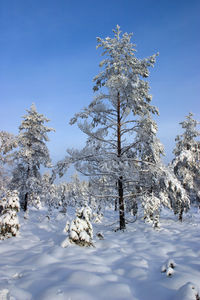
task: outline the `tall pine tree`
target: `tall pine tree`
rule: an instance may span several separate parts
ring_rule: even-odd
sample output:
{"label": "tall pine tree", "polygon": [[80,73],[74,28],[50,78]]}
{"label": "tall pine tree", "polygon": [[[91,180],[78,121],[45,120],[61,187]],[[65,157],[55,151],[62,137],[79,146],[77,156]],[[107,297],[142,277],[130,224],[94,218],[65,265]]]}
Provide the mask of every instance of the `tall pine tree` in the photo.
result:
{"label": "tall pine tree", "polygon": [[[61,162],[58,163],[57,169],[61,175],[68,167],[70,163],[74,163],[77,170],[95,180],[102,176],[107,177],[106,181],[112,193],[105,196],[114,199],[118,199],[120,229],[125,229],[125,200],[129,195],[130,181],[136,180],[138,164],[134,159],[132,154],[132,150],[135,145],[134,139],[137,116],[143,116],[149,113],[157,113],[157,109],[150,105],[151,99],[148,82],[144,79],[149,76],[149,72],[148,67],[154,67],[156,54],[141,60],[136,58],[134,46],[131,42],[132,34],[125,33],[121,35],[120,27],[118,25],[114,31],[114,38],[107,37],[106,39],[97,38],[98,45],[97,48],[102,48],[105,59],[100,63],[101,71],[94,79],[94,91],[99,92],[91,103],[82,112],[75,115],[70,124],[78,123],[79,128],[88,136],[87,144],[81,151],[73,150],[68,151],[69,156]],[[85,120],[80,123],[79,120]],[[106,191],[110,190],[106,187]]]}

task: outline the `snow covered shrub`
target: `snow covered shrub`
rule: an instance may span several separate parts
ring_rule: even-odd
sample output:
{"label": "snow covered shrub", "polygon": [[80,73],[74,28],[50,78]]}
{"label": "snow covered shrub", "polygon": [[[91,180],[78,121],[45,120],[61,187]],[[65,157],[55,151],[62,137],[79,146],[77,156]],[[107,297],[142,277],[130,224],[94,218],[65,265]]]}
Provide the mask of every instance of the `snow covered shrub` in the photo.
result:
{"label": "snow covered shrub", "polygon": [[92,225],[90,222],[90,220],[92,216],[92,210],[87,206],[77,209],[76,214],[77,217],[72,221],[70,227],[68,221],[64,230],[64,231],[68,231],[69,235],[69,237],[62,243],[62,247],[66,247],[69,243],[74,243],[80,246],[89,246],[93,245],[92,241],[93,237],[93,230]]}
{"label": "snow covered shrub", "polygon": [[8,289],[1,289],[0,292],[0,299],[3,300],[7,300],[11,299],[10,294]]}
{"label": "snow covered shrub", "polygon": [[17,212],[19,212],[20,208],[19,202],[18,191],[14,190],[15,191],[7,191],[6,196],[6,197],[2,199],[2,203],[3,209],[0,216],[0,239],[11,238],[9,237],[16,236],[18,232],[20,227],[17,215]]}
{"label": "snow covered shrub", "polygon": [[190,282],[188,282],[180,288],[174,299],[179,300],[200,300],[200,296],[198,287],[194,284]]}
{"label": "snow covered shrub", "polygon": [[161,271],[162,273],[166,273],[166,276],[170,277],[174,274],[174,270],[176,266],[176,265],[173,259],[169,259],[161,268]]}
{"label": "snow covered shrub", "polygon": [[96,235],[97,236],[99,240],[103,240],[104,238],[104,236],[102,232],[98,232]]}
{"label": "snow covered shrub", "polygon": [[2,188],[0,191],[0,216],[2,212],[6,205],[6,189]]}

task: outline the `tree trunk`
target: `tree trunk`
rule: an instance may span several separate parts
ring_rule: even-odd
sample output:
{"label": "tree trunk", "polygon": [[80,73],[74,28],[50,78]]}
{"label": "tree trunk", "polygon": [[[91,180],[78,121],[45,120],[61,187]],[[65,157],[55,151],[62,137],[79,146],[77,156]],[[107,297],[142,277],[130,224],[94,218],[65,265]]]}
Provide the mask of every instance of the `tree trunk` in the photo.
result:
{"label": "tree trunk", "polygon": [[[125,221],[124,201],[123,192],[123,178],[121,175],[118,180],[118,188],[119,206],[119,216],[120,230],[122,230],[126,228]],[[120,159],[121,155],[121,119],[120,110],[121,106],[120,99],[120,95],[118,91],[117,98],[118,96],[117,114],[117,144],[118,156]]]}
{"label": "tree trunk", "polygon": [[[115,200],[115,204],[114,211],[117,211],[118,209],[118,196]],[[116,190],[118,187],[118,180],[116,183]]]}
{"label": "tree trunk", "polygon": [[179,213],[179,221],[181,221],[182,223],[183,217],[183,209],[182,207]]}
{"label": "tree trunk", "polygon": [[28,191],[25,195],[24,202],[24,207],[23,208],[26,213],[28,206]]}
{"label": "tree trunk", "polygon": [[114,211],[117,211],[117,204],[118,200],[117,202],[118,199],[116,197],[115,202],[115,206]]}
{"label": "tree trunk", "polygon": [[[29,194],[27,191],[24,198],[24,207],[23,208],[25,212],[27,211],[28,207],[28,198]],[[30,167],[28,164],[27,174],[27,178],[29,178],[30,174]]]}

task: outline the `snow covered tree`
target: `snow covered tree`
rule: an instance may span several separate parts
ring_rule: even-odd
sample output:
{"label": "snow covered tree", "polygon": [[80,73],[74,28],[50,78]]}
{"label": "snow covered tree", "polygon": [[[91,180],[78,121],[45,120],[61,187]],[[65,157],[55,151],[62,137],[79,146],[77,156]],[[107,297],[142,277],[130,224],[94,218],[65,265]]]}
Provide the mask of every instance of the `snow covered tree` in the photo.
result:
{"label": "snow covered tree", "polygon": [[175,215],[176,214],[177,214],[180,221],[182,221],[183,213],[188,211],[190,207],[190,200],[185,190],[178,179],[176,177],[173,172],[171,172],[169,168],[163,166],[163,176],[160,178],[159,183],[159,198],[163,200],[162,201],[163,205],[173,210]]}
{"label": "snow covered tree", "polygon": [[15,136],[5,131],[0,131],[0,189],[7,186],[9,177],[8,171],[9,167],[13,164],[13,158],[14,154],[12,150],[17,147],[17,140]]}
{"label": "snow covered tree", "polygon": [[19,212],[20,206],[19,207],[19,202],[18,191],[14,190],[15,191],[9,191],[9,189],[6,193],[5,197],[0,200],[0,206],[3,208],[1,212],[0,219],[0,239],[5,239],[17,235],[20,227],[17,215],[17,212]]}
{"label": "snow covered tree", "polygon": [[137,154],[137,155],[142,161],[146,162],[150,162],[152,164],[156,164],[154,165],[160,164],[161,160],[161,154],[163,157],[164,153],[164,148],[157,136],[157,132],[158,130],[156,122],[152,119],[152,117],[150,113],[145,114],[147,115],[141,117],[138,121],[138,125],[136,129],[136,143],[135,147]]}
{"label": "snow covered tree", "polygon": [[163,164],[161,158],[162,155],[164,155],[164,148],[163,146],[157,137],[157,130],[158,130],[156,122],[152,118],[151,114],[147,112],[147,114],[139,118],[136,129],[135,148],[136,157],[141,161],[141,165],[139,174],[139,181],[136,192],[140,196],[135,198],[141,201],[144,208],[144,217],[147,219],[152,219],[153,221],[155,215],[156,220],[155,224],[158,224],[159,214],[161,204],[162,206],[162,201],[159,197],[159,181],[163,173]]}
{"label": "snow covered tree", "polygon": [[27,110],[28,114],[23,117],[23,120],[19,128],[18,145],[19,149],[16,155],[16,159],[17,165],[13,172],[13,179],[12,177],[11,187],[19,190],[20,194],[21,205],[26,212],[28,204],[34,197],[36,199],[39,194],[41,190],[41,181],[40,166],[51,167],[51,162],[48,149],[45,143],[49,140],[47,134],[48,133],[54,130],[53,129],[45,126],[44,123],[50,121],[43,115],[38,113],[34,104],[33,103],[30,109],[31,110]]}
{"label": "snow covered tree", "polygon": [[52,212],[54,209],[59,207],[59,201],[60,201],[58,193],[58,185],[57,185],[53,183],[52,182],[51,174],[47,172],[43,174],[43,175],[41,178],[41,189],[40,193],[41,203],[46,206],[47,206],[48,210],[49,216],[53,213]]}
{"label": "snow covered tree", "polygon": [[136,146],[135,148],[137,157],[142,161],[141,165],[139,186],[138,191],[139,199],[142,203],[144,210],[144,215],[145,219],[153,221],[154,227],[157,227],[159,222],[159,217],[162,206],[168,207],[173,210],[175,214],[179,214],[179,218],[181,221],[183,212],[189,209],[190,202],[184,190],[169,168],[165,167],[161,159],[161,155],[164,155],[164,147],[156,136],[157,132],[157,127],[156,122],[152,119],[150,114],[147,114],[143,117],[139,119],[136,138]]}
{"label": "snow covered tree", "polygon": [[[130,186],[130,181],[135,181],[135,174],[137,174],[138,163],[134,162],[134,158],[131,151],[135,144],[134,139],[138,116],[144,116],[148,113],[157,113],[157,109],[150,105],[151,99],[148,82],[143,80],[149,76],[149,72],[148,67],[154,67],[156,54],[141,60],[136,58],[134,46],[131,42],[131,34],[124,33],[122,36],[119,25],[114,31],[114,38],[107,37],[106,39],[97,38],[98,45],[97,48],[102,48],[105,58],[100,64],[102,70],[94,79],[95,84],[93,88],[95,92],[102,90],[82,112],[75,115],[70,124],[78,123],[79,128],[88,136],[86,146],[81,150],[68,150],[69,156],[57,164],[57,170],[60,175],[67,169],[70,163],[74,163],[77,170],[83,174],[90,177],[94,181],[102,176],[106,177],[108,186],[111,190],[112,194],[106,196],[112,199],[118,199],[120,229],[125,229],[125,198],[127,198],[129,193],[128,186]],[[82,119],[85,122],[78,122]],[[114,189],[117,191],[113,194]]]}
{"label": "snow covered tree", "polygon": [[64,230],[65,232],[69,232],[69,238],[66,239],[62,244],[63,247],[66,247],[69,243],[74,243],[80,246],[89,246],[93,245],[92,241],[93,237],[93,230],[92,225],[90,221],[92,216],[92,211],[90,207],[86,205],[86,206],[79,209],[77,209],[76,214],[77,217],[72,221],[70,227],[68,221]]}
{"label": "snow covered tree", "polygon": [[142,196],[142,203],[144,210],[144,219],[149,222],[153,222],[153,227],[155,227],[155,228],[159,226],[159,221],[161,206],[161,199],[160,199],[154,195],[153,191],[152,194],[149,194],[149,193]]}
{"label": "snow covered tree", "polygon": [[71,176],[71,180],[68,184],[68,198],[69,202],[72,206],[76,206],[81,207],[86,203],[88,203],[89,198],[88,191],[88,183],[89,182],[80,180],[80,179],[77,173],[76,173]]}
{"label": "snow covered tree", "polygon": [[188,113],[190,115],[186,116],[186,120],[180,123],[184,131],[183,134],[177,136],[175,140],[176,140],[176,146],[174,150],[175,157],[172,162],[171,166],[176,176],[188,193],[190,198],[191,202],[195,202],[200,204],[200,193],[199,189],[200,183],[200,142],[196,139],[200,137],[200,133],[197,129],[198,122],[193,118],[193,113]]}

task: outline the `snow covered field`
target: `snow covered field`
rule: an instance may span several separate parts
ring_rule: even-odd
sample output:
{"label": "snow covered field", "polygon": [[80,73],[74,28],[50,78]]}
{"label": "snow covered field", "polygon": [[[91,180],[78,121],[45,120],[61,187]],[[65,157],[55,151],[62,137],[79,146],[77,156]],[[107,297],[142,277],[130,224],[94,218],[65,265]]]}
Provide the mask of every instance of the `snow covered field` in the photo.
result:
{"label": "snow covered field", "polygon": [[[195,289],[200,287],[200,215],[193,211],[186,215],[183,223],[179,223],[171,212],[163,212],[161,219],[161,230],[154,230],[149,224],[145,224],[139,217],[135,223],[129,223],[125,232],[114,231],[117,225],[110,225],[118,219],[112,210],[107,211],[103,223],[94,225],[94,235],[95,247],[89,248],[83,248],[73,245],[63,249],[60,245],[66,236],[63,231],[67,218],[61,214],[49,221],[44,210],[31,210],[29,220],[24,219],[21,213],[20,218],[20,236],[0,242],[0,299],[25,300],[33,299],[40,300],[55,300],[59,299],[72,300],[112,299],[137,300],[186,300],[195,299]],[[173,259],[175,266],[172,276],[167,277],[166,272],[162,273],[161,269],[169,259]],[[104,239],[100,241],[96,235],[99,231],[103,233]],[[196,287],[192,290],[188,282],[192,282]]]}

